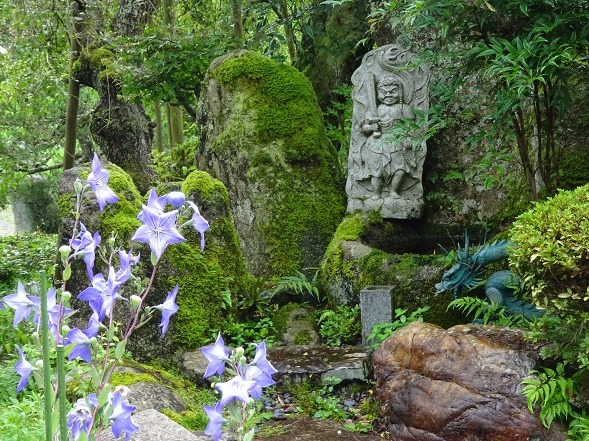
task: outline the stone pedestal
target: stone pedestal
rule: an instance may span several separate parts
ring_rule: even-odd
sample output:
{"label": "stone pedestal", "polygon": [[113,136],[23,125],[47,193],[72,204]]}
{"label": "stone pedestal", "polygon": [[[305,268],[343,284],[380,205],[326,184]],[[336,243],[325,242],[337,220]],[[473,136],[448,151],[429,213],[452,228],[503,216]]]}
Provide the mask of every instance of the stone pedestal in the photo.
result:
{"label": "stone pedestal", "polygon": [[394,292],[394,286],[378,286],[368,286],[362,289],[360,293],[361,322],[362,326],[362,345],[365,346],[370,342],[367,341],[373,326],[377,324],[392,322],[396,303]]}

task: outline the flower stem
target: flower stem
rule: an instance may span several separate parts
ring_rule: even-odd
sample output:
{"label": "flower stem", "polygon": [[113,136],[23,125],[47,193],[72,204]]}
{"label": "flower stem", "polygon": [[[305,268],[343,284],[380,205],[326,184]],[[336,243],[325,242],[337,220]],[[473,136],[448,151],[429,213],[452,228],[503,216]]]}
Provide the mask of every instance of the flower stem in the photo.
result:
{"label": "flower stem", "polygon": [[67,441],[67,428],[66,423],[67,409],[66,392],[64,350],[64,346],[61,344],[57,344],[57,364],[58,386],[59,419],[60,433],[60,441]]}
{"label": "flower stem", "polygon": [[45,416],[45,440],[51,440],[53,436],[52,429],[52,405],[53,397],[51,383],[51,373],[49,351],[50,346],[49,341],[48,316],[47,299],[47,279],[45,273],[41,273],[40,278],[41,317],[42,353],[43,361],[44,402]]}

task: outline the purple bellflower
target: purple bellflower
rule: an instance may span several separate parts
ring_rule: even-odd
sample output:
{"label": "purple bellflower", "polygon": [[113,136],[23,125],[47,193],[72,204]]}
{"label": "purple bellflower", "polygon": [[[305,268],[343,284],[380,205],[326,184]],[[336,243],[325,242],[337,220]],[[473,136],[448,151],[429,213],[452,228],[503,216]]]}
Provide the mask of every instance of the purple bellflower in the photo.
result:
{"label": "purple bellflower", "polygon": [[94,313],[98,315],[98,321],[101,322],[106,316],[110,317],[110,313],[114,302],[117,296],[117,292],[120,286],[116,279],[116,274],[113,267],[110,267],[108,279],[106,281],[101,273],[97,275],[92,279],[92,286],[85,289],[78,295],[78,299],[83,300],[88,302],[90,307]]}
{"label": "purple bellflower", "polygon": [[91,394],[86,398],[80,398],[74,404],[71,411],[67,415],[67,420],[66,424],[71,430],[73,439],[77,440],[82,432],[85,432],[87,436],[91,430],[92,420],[92,411],[98,404],[96,394]]}
{"label": "purple bellflower", "polygon": [[33,366],[26,360],[24,354],[18,345],[15,345],[20,355],[20,360],[16,363],[15,368],[17,374],[21,376],[20,380],[17,387],[17,392],[19,392],[26,386],[29,377],[33,370]]}
{"label": "purple bellflower", "polygon": [[219,402],[223,407],[234,399],[248,404],[251,400],[249,393],[251,389],[255,387],[255,381],[249,380],[244,380],[241,376],[237,375],[230,380],[226,382],[216,384],[215,388],[223,394]]}
{"label": "purple bellflower", "polygon": [[254,358],[250,364],[250,365],[258,367],[258,368],[269,376],[270,376],[278,372],[266,358],[266,344],[264,340],[258,344],[253,343],[256,347],[256,350]]}
{"label": "purple bellflower", "polygon": [[95,195],[101,212],[108,203],[113,203],[118,201],[118,197],[108,185],[109,175],[108,171],[101,166],[98,156],[94,154],[91,168],[91,172],[88,176],[87,181]]}
{"label": "purple bellflower", "polygon": [[219,333],[214,345],[206,346],[200,349],[209,362],[204,377],[204,379],[214,374],[222,375],[225,368],[225,362],[230,361],[228,357],[231,351],[225,346],[221,333]]}
{"label": "purple bellflower", "polygon": [[185,196],[183,192],[177,191],[172,191],[165,196],[167,203],[168,203],[173,207],[177,209],[181,207],[185,201]]}
{"label": "purple bellflower", "polygon": [[167,246],[171,244],[185,241],[176,228],[175,224],[176,220],[177,210],[166,213],[159,213],[155,210],[147,206],[143,206],[143,210],[138,217],[144,224],[139,227],[131,239],[140,242],[148,242],[151,249],[159,260]]}
{"label": "purple bellflower", "polygon": [[[74,311],[56,303],[56,289],[52,288],[46,293],[48,314],[48,324],[50,331],[56,340],[59,341],[61,337],[58,326],[62,319],[72,313]],[[36,325],[40,326],[41,314],[40,315],[41,307],[41,298],[36,296],[30,296],[29,299],[36,305],[34,309],[35,313],[33,320]]]}
{"label": "purple bellflower", "polygon": [[3,302],[16,311],[13,320],[13,327],[15,327],[22,321],[27,319],[30,315],[32,309],[37,307],[36,303],[31,300],[27,295],[23,284],[19,279],[16,293],[4,297]]}
{"label": "purple bellflower", "polygon": [[131,266],[136,265],[139,261],[140,255],[133,256],[131,252],[127,253],[127,252],[123,250],[119,250],[120,269],[116,273],[116,282],[120,285],[124,284],[131,276]]}
{"label": "purple bellflower", "polygon": [[162,328],[162,332],[161,336],[163,337],[167,330],[171,316],[178,311],[178,306],[175,302],[176,296],[178,292],[179,287],[177,284],[172,291],[168,293],[166,299],[163,304],[152,307],[159,310],[160,310],[162,315],[162,320],[159,326]]}
{"label": "purple bellflower", "polygon": [[210,226],[208,222],[201,216],[197,206],[191,201],[187,201],[191,208],[193,209],[194,213],[190,222],[191,222],[195,230],[200,233],[201,243],[201,249],[204,250],[205,244],[204,232],[209,229]]}
{"label": "purple bellflower", "polygon": [[136,406],[130,405],[125,399],[124,401],[120,391],[113,393],[112,400],[113,411],[108,420],[112,423],[111,429],[114,436],[117,440],[124,433],[127,441],[129,440],[133,433],[140,429],[139,427],[132,422],[131,415],[136,408]]}
{"label": "purple bellflower", "polygon": [[213,441],[217,441],[221,440],[222,434],[222,428],[223,422],[222,411],[223,407],[220,402],[214,407],[205,405],[204,408],[205,411],[209,420],[205,430],[205,434],[213,437]]}
{"label": "purple bellflower", "polygon": [[252,397],[256,399],[261,399],[262,393],[262,388],[270,386],[275,384],[275,381],[266,373],[256,366],[248,365],[245,371],[245,380],[253,381],[254,385],[250,388],[249,392]]}
{"label": "purple bellflower", "polygon": [[101,242],[101,238],[98,232],[95,232],[92,236],[87,230],[85,226],[80,222],[80,231],[76,237],[72,239],[71,246],[74,252],[72,256],[75,257],[82,255],[85,263],[88,276],[91,281],[94,274],[92,273],[95,261],[95,251]]}
{"label": "purple bellflower", "polygon": [[75,344],[72,350],[68,356],[68,360],[74,359],[78,357],[85,361],[89,364],[91,364],[91,345],[92,343],[90,339],[84,332],[77,328],[73,328],[75,329],[70,330],[66,338],[66,344]]}

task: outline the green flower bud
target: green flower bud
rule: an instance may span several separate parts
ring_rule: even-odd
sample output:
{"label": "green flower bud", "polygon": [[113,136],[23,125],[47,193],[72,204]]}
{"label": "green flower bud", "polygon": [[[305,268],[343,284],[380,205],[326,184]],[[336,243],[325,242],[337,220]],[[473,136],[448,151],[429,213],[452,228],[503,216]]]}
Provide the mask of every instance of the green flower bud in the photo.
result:
{"label": "green flower bud", "polygon": [[245,356],[241,356],[239,359],[239,363],[242,367],[243,366],[247,363],[247,360]]}
{"label": "green flower bud", "polygon": [[78,178],[77,178],[74,183],[74,190],[76,195],[81,195],[84,185],[82,181]]}
{"label": "green flower bud", "polygon": [[64,325],[61,327],[62,335],[66,335],[70,332],[71,328],[67,325]]}
{"label": "green flower bud", "polygon": [[59,249],[59,254],[60,252],[62,262],[65,264],[67,261],[68,257],[70,254],[72,250],[68,245],[62,245]]}
{"label": "green flower bud", "polygon": [[235,355],[236,359],[240,359],[244,354],[244,349],[241,347],[237,347],[235,350]]}
{"label": "green flower bud", "polygon": [[131,306],[134,310],[138,308],[138,307],[141,303],[141,297],[140,297],[136,295],[131,295],[129,299],[130,300]]}
{"label": "green flower bud", "polygon": [[43,368],[43,361],[44,360],[40,359],[36,361],[34,365],[36,365],[34,366],[40,370],[44,369]]}
{"label": "green flower bud", "polygon": [[71,293],[68,291],[64,291],[61,295],[62,301],[65,302],[69,302],[69,301],[71,298]]}

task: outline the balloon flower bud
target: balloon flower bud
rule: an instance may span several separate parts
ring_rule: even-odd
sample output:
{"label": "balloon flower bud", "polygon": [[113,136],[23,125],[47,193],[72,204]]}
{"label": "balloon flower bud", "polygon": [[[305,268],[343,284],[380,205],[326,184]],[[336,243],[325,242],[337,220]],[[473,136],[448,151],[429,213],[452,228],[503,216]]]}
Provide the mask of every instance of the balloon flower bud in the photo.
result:
{"label": "balloon flower bud", "polygon": [[67,245],[62,245],[59,249],[59,254],[60,252],[62,262],[67,262],[67,259],[70,254],[72,250],[70,249],[72,248]]}
{"label": "balloon flower bud", "polygon": [[132,295],[129,300],[130,300],[131,305],[134,310],[137,309],[141,302],[141,297],[140,297],[136,295]]}
{"label": "balloon flower bud", "polygon": [[62,301],[65,302],[69,302],[69,301],[71,298],[71,293],[68,291],[64,291],[61,295]]}

